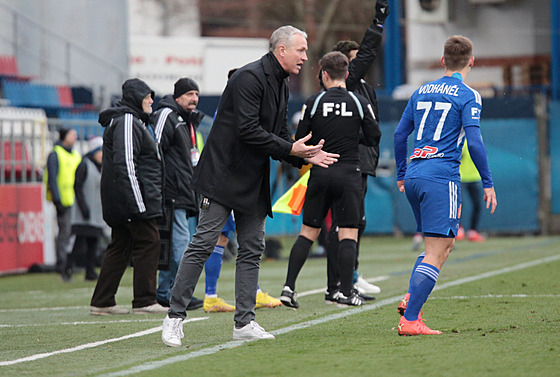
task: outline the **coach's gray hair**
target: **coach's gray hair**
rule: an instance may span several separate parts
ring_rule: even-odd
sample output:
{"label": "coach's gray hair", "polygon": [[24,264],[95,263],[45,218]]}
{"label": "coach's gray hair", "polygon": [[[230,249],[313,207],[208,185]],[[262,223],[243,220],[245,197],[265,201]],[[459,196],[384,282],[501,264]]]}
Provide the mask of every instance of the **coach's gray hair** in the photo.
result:
{"label": "coach's gray hair", "polygon": [[281,44],[287,45],[294,34],[299,34],[303,36],[303,37],[307,39],[307,33],[294,27],[290,25],[286,25],[278,28],[272,34],[269,41],[269,50],[272,52]]}

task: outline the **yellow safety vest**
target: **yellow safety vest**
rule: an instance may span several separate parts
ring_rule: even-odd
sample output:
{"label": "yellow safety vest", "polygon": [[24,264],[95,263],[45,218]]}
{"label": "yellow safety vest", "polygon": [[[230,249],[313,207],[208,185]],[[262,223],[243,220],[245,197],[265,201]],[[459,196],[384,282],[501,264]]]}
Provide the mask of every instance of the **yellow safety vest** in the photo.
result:
{"label": "yellow safety vest", "polygon": [[203,136],[198,130],[196,133],[196,140],[197,146],[200,152],[202,150],[204,146],[204,141]]}
{"label": "yellow safety vest", "polygon": [[[65,148],[59,145],[55,145],[53,149],[57,155],[59,168],[58,171],[57,183],[60,196],[61,204],[67,207],[74,205],[75,194],[74,190],[75,174],[76,170],[82,159],[79,153],[75,150],[69,153]],[[52,201],[52,196],[47,183],[47,199]],[[48,171],[45,172],[45,183],[48,182]]]}
{"label": "yellow safety vest", "polygon": [[470,156],[467,145],[467,142],[465,141],[462,152],[461,160],[460,169],[461,182],[476,182],[481,181],[480,175]]}

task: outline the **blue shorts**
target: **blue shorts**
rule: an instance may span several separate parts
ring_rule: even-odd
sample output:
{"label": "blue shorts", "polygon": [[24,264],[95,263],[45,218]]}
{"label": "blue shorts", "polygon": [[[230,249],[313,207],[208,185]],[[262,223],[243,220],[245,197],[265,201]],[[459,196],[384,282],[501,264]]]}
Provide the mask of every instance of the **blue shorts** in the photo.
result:
{"label": "blue shorts", "polygon": [[417,224],[417,232],[423,232],[425,236],[438,237],[455,237],[458,231],[461,213],[461,191],[459,182],[449,181],[435,181],[419,178],[409,178],[405,180],[405,191],[409,202],[412,208]]}
{"label": "blue shorts", "polygon": [[234,219],[233,212],[231,212],[226,223],[223,228],[221,233],[227,236],[228,236],[231,231],[235,231],[235,223]]}

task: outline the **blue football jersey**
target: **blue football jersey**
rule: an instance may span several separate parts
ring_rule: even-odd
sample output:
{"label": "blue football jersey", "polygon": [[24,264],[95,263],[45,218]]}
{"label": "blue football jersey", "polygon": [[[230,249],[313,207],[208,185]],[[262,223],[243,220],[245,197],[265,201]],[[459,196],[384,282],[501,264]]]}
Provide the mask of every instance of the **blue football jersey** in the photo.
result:
{"label": "blue football jersey", "polygon": [[464,127],[479,127],[482,104],[481,95],[456,77],[445,76],[437,80],[423,85],[411,96],[402,117],[414,122],[414,151],[411,155],[405,178],[412,178],[419,177],[431,179],[438,179],[460,181],[459,169],[461,156],[465,135]]}

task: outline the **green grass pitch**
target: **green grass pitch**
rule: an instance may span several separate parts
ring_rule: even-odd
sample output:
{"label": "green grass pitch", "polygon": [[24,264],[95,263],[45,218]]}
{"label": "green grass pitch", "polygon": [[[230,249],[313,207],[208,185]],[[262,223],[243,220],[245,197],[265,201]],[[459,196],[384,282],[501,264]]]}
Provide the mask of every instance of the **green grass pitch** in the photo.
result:
{"label": "green grass pitch", "polygon": [[[411,238],[367,237],[362,242],[360,254],[360,273],[367,279],[375,279],[382,290],[377,299],[360,308],[342,309],[324,303],[323,292],[315,293],[326,286],[326,259],[310,258],[299,275],[296,290],[301,293],[299,310],[282,307],[256,310],[256,319],[265,329],[276,334],[276,339],[242,343],[232,343],[233,313],[205,313],[201,310],[188,312],[188,319],[196,319],[184,324],[185,338],[181,348],[168,348],[160,340],[163,315],[90,316],[88,307],[94,284],[83,281],[83,275],[76,275],[72,283],[62,283],[56,274],[32,274],[0,277],[0,376],[107,376],[128,375],[151,376],[381,376],[409,375],[422,376],[558,376],[560,368],[560,237],[512,237],[490,238],[484,243],[459,242],[441,272],[436,288],[424,307],[424,317],[429,327],[443,331],[441,336],[399,337],[395,329],[399,319],[396,309],[397,301],[406,291],[411,268],[418,253],[411,251]],[[274,296],[279,296],[285,278],[288,254],[294,238],[285,238],[282,259],[261,262],[260,287]],[[234,262],[225,262],[218,285],[218,295],[234,304]],[[128,269],[117,295],[118,305],[130,307],[132,298],[132,270]],[[203,275],[195,293],[198,298],[204,295]]]}

